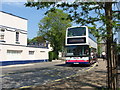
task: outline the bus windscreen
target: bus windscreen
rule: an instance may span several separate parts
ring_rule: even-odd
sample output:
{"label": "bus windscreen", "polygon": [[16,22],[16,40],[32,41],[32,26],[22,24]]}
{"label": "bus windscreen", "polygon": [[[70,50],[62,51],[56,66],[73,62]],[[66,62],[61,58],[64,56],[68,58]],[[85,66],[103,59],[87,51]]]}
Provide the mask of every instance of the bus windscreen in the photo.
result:
{"label": "bus windscreen", "polygon": [[66,56],[71,57],[83,56],[87,56],[90,55],[89,48],[89,46],[70,46],[66,47],[67,52],[66,50]]}
{"label": "bus windscreen", "polygon": [[77,27],[73,28],[69,28],[68,31],[67,37],[68,35],[68,37],[77,36],[85,36],[86,34],[86,27]]}

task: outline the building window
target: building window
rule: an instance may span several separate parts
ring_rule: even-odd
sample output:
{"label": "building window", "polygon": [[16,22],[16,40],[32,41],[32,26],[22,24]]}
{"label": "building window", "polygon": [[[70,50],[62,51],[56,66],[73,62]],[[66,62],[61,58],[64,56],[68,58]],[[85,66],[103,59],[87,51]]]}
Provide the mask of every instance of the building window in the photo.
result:
{"label": "building window", "polygon": [[7,50],[7,54],[21,54],[22,52],[22,50]]}
{"label": "building window", "polygon": [[5,32],[5,30],[6,29],[2,28],[1,27],[0,32]]}
{"label": "building window", "polygon": [[43,53],[46,51],[39,51]]}
{"label": "building window", "polygon": [[4,41],[4,40],[5,28],[0,28],[0,42]]}
{"label": "building window", "polygon": [[16,32],[16,40],[18,43],[19,39],[19,32]]}
{"label": "building window", "polygon": [[4,35],[0,35],[0,40],[4,40]]}
{"label": "building window", "polygon": [[34,55],[34,51],[29,51],[29,55]]}

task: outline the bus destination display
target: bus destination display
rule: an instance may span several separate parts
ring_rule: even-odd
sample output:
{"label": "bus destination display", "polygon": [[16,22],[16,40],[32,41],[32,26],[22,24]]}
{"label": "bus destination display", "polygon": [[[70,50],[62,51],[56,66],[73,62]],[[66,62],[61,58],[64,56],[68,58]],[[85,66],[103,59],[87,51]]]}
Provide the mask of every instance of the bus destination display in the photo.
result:
{"label": "bus destination display", "polygon": [[84,37],[80,38],[68,38],[67,40],[67,44],[75,44],[82,43],[86,43],[86,38]]}

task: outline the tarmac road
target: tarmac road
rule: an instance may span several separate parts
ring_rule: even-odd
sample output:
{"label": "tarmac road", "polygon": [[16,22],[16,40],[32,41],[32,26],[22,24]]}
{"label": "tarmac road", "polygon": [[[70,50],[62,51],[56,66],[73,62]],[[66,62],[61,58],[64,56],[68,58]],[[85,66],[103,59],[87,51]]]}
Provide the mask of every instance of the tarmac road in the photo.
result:
{"label": "tarmac road", "polygon": [[72,66],[66,66],[64,63],[66,62],[62,61],[58,60],[58,61],[49,62],[37,63],[21,65],[16,65],[0,67],[0,68],[2,71],[2,75],[0,75],[1,80],[2,78],[2,84],[1,82],[2,88],[8,88],[10,89],[23,87],[27,86],[31,86],[44,85],[46,83],[54,81],[60,79],[68,77],[74,75],[78,73],[83,73],[84,70],[87,70],[91,67],[87,67],[83,66],[85,67],[81,66],[83,67],[77,65],[76,67],[76,65]]}

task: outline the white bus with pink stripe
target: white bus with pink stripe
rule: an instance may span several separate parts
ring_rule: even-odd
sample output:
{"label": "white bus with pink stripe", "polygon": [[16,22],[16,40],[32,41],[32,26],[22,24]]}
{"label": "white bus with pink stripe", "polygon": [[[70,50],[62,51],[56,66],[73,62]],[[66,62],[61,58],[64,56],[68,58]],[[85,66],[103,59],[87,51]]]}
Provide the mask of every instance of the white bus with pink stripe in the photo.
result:
{"label": "white bus with pink stripe", "polygon": [[89,30],[87,26],[82,26],[78,27],[71,27],[67,28],[66,33],[65,49],[66,53],[66,64],[90,64],[96,62],[97,56],[96,57],[97,42],[96,38],[92,33],[91,35],[91,30]]}

